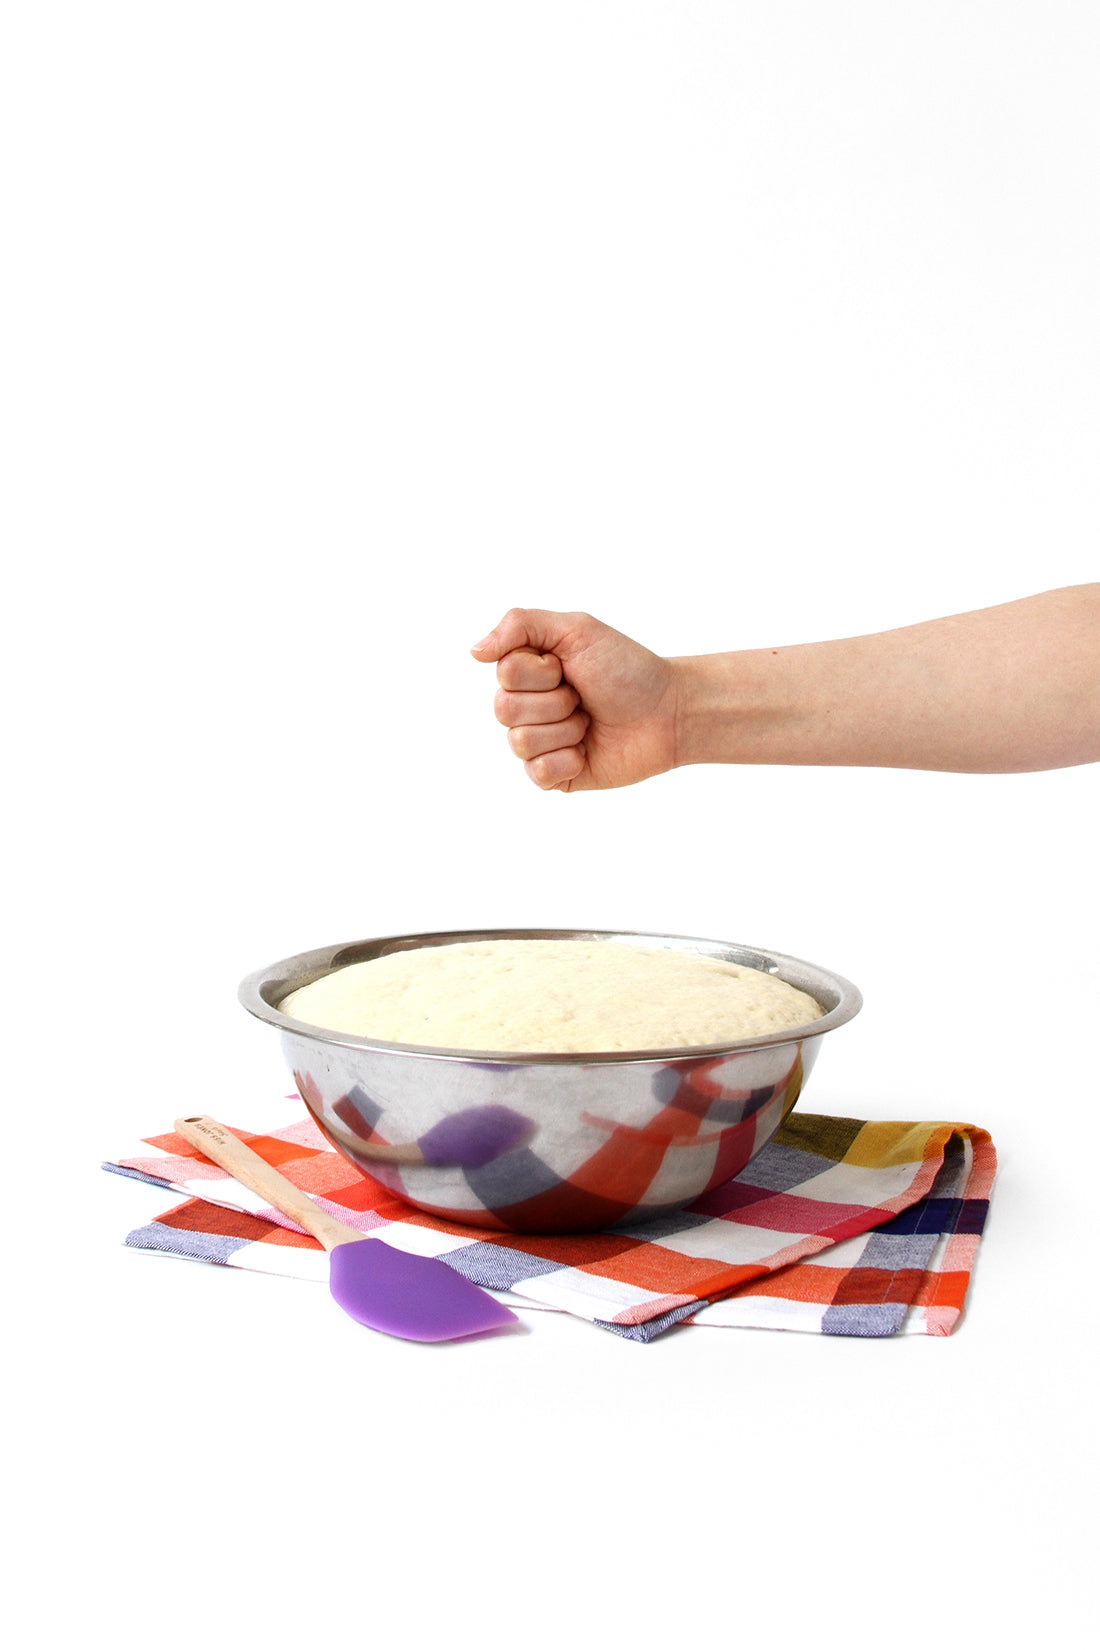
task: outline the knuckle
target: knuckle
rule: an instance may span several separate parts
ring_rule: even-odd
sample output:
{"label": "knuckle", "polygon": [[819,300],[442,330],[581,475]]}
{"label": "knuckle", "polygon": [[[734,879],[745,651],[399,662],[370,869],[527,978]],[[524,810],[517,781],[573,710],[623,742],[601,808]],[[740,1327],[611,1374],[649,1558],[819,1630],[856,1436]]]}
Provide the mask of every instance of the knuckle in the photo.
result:
{"label": "knuckle", "polygon": [[510,726],[514,716],[514,707],[511,694],[503,688],[498,690],[494,697],[493,706],[496,718],[503,726]]}
{"label": "knuckle", "polygon": [[526,728],[521,727],[509,729],[507,736],[509,746],[514,755],[523,760],[527,760],[534,754],[531,747],[530,730]]}

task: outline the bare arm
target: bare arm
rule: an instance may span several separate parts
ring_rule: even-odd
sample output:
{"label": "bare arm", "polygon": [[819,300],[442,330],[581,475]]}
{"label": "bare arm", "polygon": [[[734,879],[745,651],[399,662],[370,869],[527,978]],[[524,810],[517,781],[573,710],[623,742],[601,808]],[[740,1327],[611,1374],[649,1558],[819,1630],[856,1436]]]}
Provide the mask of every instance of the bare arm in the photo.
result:
{"label": "bare arm", "polygon": [[1053,591],[1011,603],[873,635],[799,646],[675,661],[682,683],[678,756],[679,762],[746,762],[897,767],[976,772],[1013,772],[1066,766],[1100,759],[1100,588],[1098,584]]}
{"label": "bare arm", "polygon": [[475,657],[498,665],[497,715],[533,780],[543,788],[588,789],[627,784],[681,764],[712,763],[879,766],[993,773],[1053,768],[1100,760],[1100,583],[1048,592],[1003,605],[867,636],[786,647],[675,659],[661,658],[587,615],[513,609],[474,651]]}

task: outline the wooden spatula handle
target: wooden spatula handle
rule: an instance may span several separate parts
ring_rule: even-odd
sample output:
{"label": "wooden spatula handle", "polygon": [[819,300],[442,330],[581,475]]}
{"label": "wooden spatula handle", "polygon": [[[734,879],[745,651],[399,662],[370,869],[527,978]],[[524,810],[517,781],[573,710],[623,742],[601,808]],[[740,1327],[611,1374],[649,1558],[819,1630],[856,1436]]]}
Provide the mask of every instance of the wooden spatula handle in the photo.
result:
{"label": "wooden spatula handle", "polygon": [[323,1211],[306,1195],[221,1124],[206,1115],[176,1120],[174,1127],[176,1132],[239,1181],[265,1199],[272,1206],[296,1222],[330,1250],[338,1244],[362,1238],[363,1234],[343,1224]]}

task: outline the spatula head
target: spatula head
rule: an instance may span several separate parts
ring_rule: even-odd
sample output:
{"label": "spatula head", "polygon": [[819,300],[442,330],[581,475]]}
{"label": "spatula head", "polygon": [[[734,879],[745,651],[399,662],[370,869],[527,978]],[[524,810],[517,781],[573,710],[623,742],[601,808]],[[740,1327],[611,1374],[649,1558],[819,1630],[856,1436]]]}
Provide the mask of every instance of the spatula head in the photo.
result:
{"label": "spatula head", "polygon": [[339,1244],[330,1251],[330,1289],[334,1299],[352,1317],[371,1328],[403,1338],[421,1341],[450,1340],[497,1329],[516,1322],[515,1314],[477,1286],[437,1259],[406,1253],[375,1237]]}

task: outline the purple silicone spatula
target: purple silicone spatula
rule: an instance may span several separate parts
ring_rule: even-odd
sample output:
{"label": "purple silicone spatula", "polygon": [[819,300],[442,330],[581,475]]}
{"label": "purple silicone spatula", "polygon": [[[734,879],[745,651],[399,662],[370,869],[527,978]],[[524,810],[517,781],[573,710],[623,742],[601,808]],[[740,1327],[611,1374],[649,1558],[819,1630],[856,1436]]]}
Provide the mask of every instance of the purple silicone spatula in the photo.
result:
{"label": "purple silicone spatula", "polygon": [[222,1125],[207,1116],[176,1120],[174,1131],[236,1179],[313,1235],[330,1254],[330,1293],[351,1317],[371,1328],[405,1339],[424,1341],[450,1340],[491,1331],[517,1321],[512,1311],[439,1260],[402,1251],[337,1221]]}

